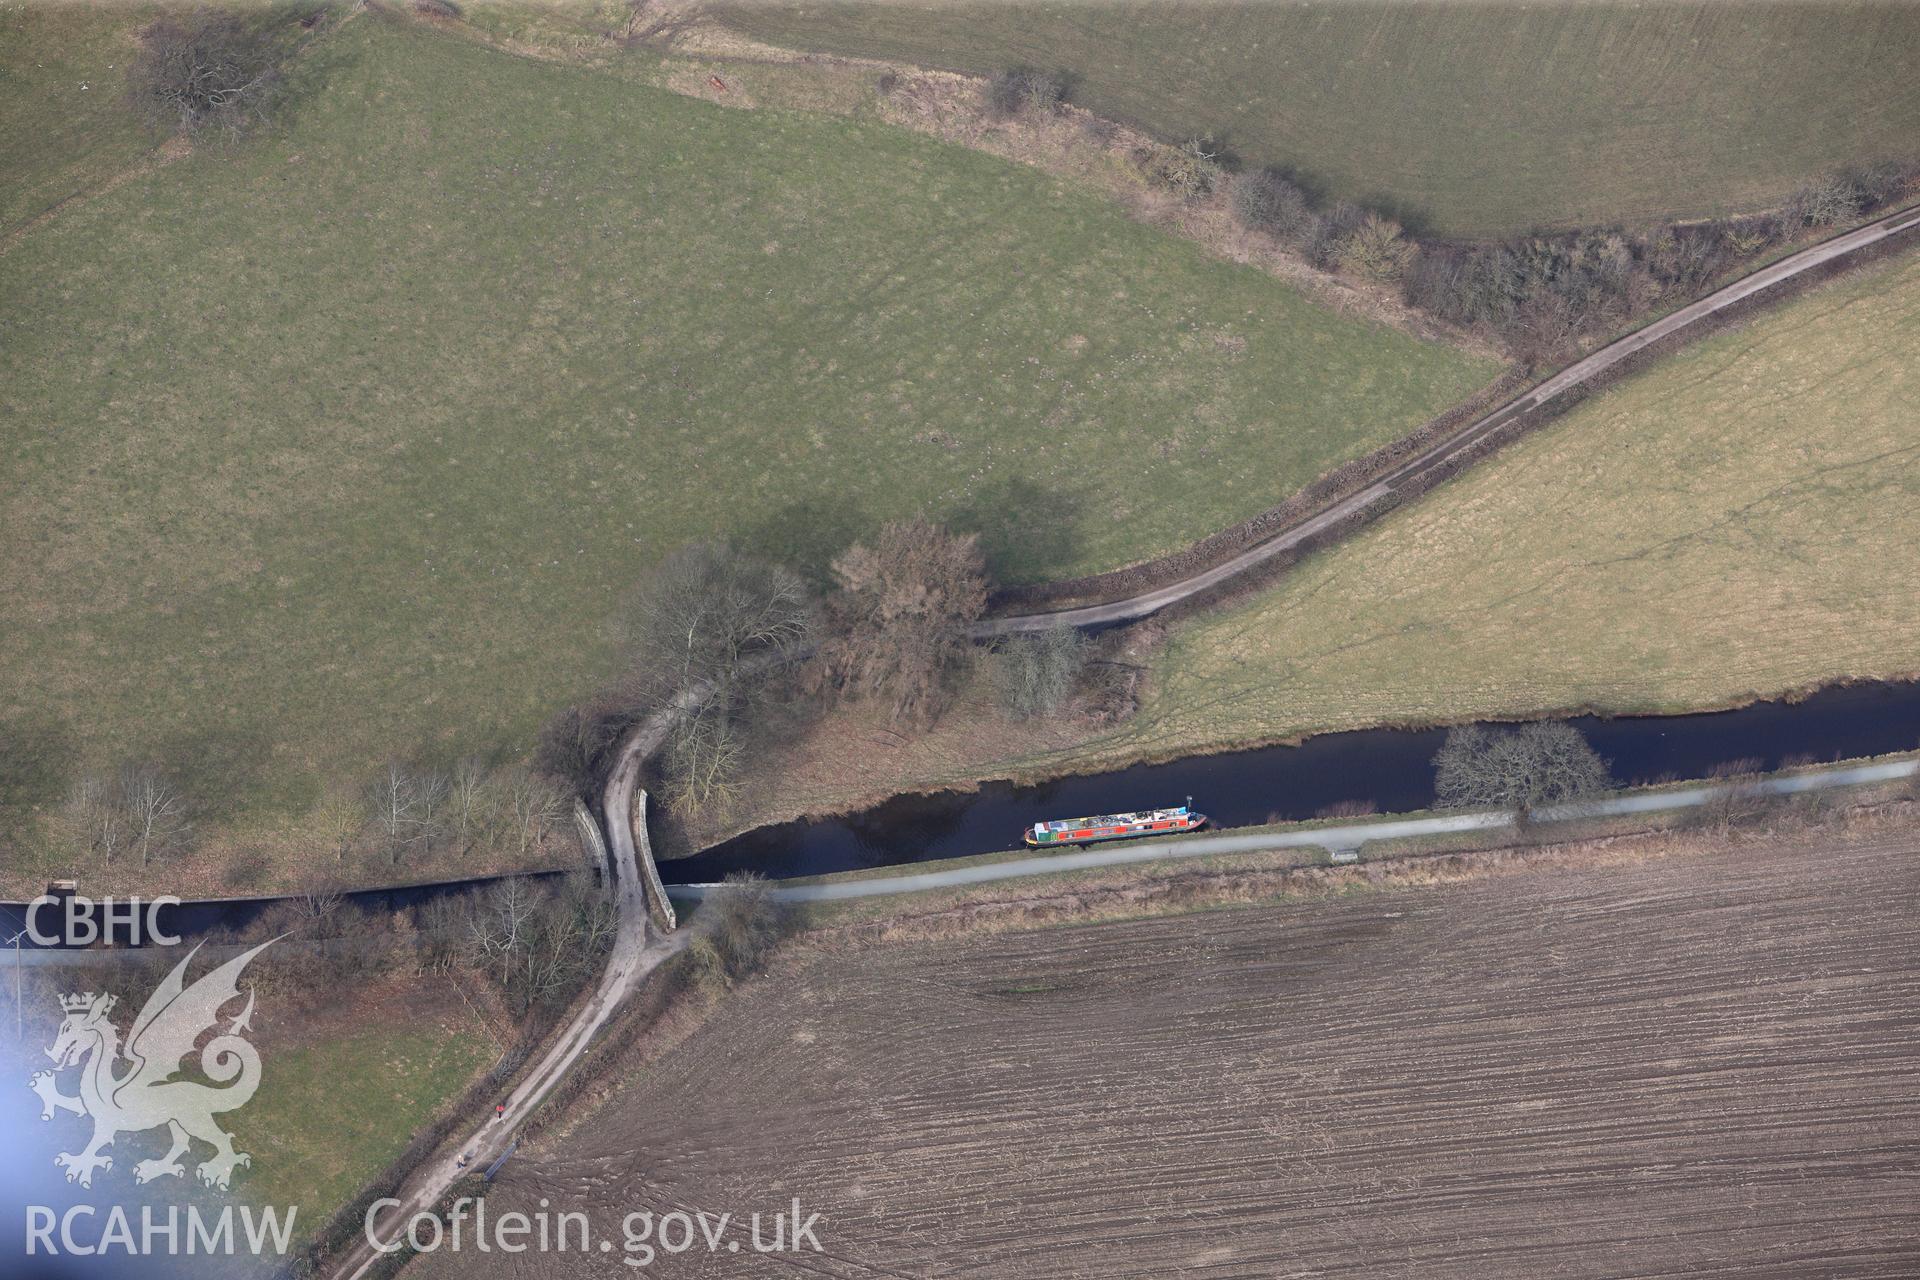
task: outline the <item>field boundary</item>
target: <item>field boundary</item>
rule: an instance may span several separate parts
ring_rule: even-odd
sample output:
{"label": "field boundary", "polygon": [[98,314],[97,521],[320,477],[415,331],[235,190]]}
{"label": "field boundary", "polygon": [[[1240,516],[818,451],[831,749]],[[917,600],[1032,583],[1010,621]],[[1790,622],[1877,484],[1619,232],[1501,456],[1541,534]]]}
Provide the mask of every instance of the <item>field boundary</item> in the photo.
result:
{"label": "field boundary", "polygon": [[1054,609],[1107,601],[1170,584],[1281,534],[1314,513],[1364,489],[1410,456],[1480,420],[1490,408],[1527,386],[1526,374],[1510,368],[1477,392],[1407,434],[1327,472],[1275,506],[1199,540],[1182,550],[1134,565],[1082,577],[999,588],[994,593],[990,609]]}
{"label": "field boundary", "polygon": [[[1406,223],[1428,244],[1489,244],[1514,236],[1552,235],[1598,228],[1652,229],[1766,215],[1780,209],[1782,194],[1804,179],[1886,159],[1902,140],[1876,140],[1854,155],[1829,143],[1766,178],[1764,186],[1726,198],[1715,183],[1756,177],[1740,168],[1701,183],[1698,171],[1686,186],[1651,199],[1638,199],[1633,186],[1561,203],[1559,211],[1515,209],[1464,216],[1430,180],[1404,188],[1406,158],[1390,153],[1359,169],[1329,163],[1316,132],[1350,123],[1346,115],[1329,122],[1309,108],[1304,118],[1272,101],[1263,103],[1296,128],[1313,117],[1319,128],[1279,139],[1274,151],[1259,143],[1261,111],[1241,93],[1229,91],[1224,99],[1186,97],[1210,75],[1227,75],[1216,52],[1182,63],[1173,99],[1165,98],[1166,84],[1139,97],[1088,84],[1088,66],[1067,63],[1116,59],[1095,81],[1128,64],[1128,51],[1097,37],[1089,48],[1066,36],[1074,52],[1032,46],[1026,39],[1049,28],[1024,24],[955,41],[951,30],[932,40],[901,39],[902,32],[822,27],[790,14],[767,25],[747,18],[755,4],[726,3],[707,13],[691,0],[653,0],[652,12],[684,12],[692,18],[632,37],[673,53],[776,64],[836,62],[965,79],[983,87],[997,74],[1026,65],[1059,72],[1065,84],[1064,106],[1162,146],[1179,147],[1191,138],[1214,143],[1243,171],[1271,168],[1294,175],[1330,202],[1340,199]],[[1688,84],[1713,84],[1715,72],[1696,66]],[[1435,158],[1431,138],[1423,149],[1408,154]],[[1775,80],[1767,97],[1778,100],[1782,85]],[[1378,57],[1387,46],[1375,45],[1365,55]],[[1387,166],[1385,190],[1375,169]]]}
{"label": "field boundary", "polygon": [[[1460,417],[1443,415],[1421,431],[1443,439],[1406,460],[1413,436],[1332,474],[1317,502],[1314,485],[1272,510],[1173,555],[1103,575],[1035,587],[1025,596],[1002,595],[1008,603],[1056,603],[1057,607],[984,619],[971,630],[976,639],[1061,627],[1101,627],[1137,621],[1173,606],[1205,598],[1258,570],[1273,571],[1339,539],[1556,418],[1594,393],[1658,358],[1836,276],[1909,247],[1920,224],[1920,205],[1910,205],[1778,260],[1612,342],[1533,385],[1531,389],[1448,435]],[[1078,605],[1094,584],[1131,594]]]}

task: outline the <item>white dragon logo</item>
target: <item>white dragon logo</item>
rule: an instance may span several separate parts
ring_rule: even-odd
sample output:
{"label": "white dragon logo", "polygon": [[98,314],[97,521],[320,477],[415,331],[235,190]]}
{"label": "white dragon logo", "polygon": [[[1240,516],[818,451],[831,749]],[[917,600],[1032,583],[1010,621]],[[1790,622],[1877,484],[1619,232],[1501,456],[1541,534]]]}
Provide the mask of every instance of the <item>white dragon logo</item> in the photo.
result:
{"label": "white dragon logo", "polygon": [[[53,1162],[67,1170],[66,1180],[90,1188],[95,1169],[112,1170],[112,1158],[101,1153],[118,1135],[167,1126],[172,1147],[161,1159],[140,1161],[135,1167],[136,1182],[185,1173],[179,1157],[188,1153],[191,1138],[213,1145],[217,1154],[199,1165],[196,1176],[209,1186],[227,1189],[234,1168],[251,1164],[212,1117],[237,1109],[253,1097],[262,1074],[257,1050],[239,1034],[249,1029],[255,1001],[250,987],[246,1006],[224,1031],[200,1047],[199,1069],[222,1088],[174,1077],[204,1031],[216,1026],[221,1007],[239,995],[238,978],[249,962],[277,938],[247,951],[185,987],[183,975],[200,947],[196,946],[159,985],[134,1021],[123,1051],[117,1029],[108,1017],[118,998],[91,992],[60,997],[66,1016],[48,1053],[56,1069],[36,1072],[28,1084],[42,1098],[42,1121],[61,1109],[93,1118],[93,1136],[82,1152],[56,1154]],[[78,1097],[59,1093],[56,1073],[81,1066]],[[129,1065],[123,1072],[116,1069],[123,1057]]]}

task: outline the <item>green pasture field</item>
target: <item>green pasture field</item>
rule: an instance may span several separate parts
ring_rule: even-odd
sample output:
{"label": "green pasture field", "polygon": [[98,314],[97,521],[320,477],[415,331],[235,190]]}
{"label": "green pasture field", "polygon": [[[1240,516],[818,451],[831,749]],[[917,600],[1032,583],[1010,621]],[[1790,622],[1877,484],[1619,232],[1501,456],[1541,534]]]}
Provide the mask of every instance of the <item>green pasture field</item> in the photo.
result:
{"label": "green pasture field", "polygon": [[1139,718],[1097,750],[1163,752],[1381,724],[1437,723],[1583,709],[1644,714],[1726,706],[1837,681],[1920,676],[1920,436],[1920,367],[1920,254],[1910,254],[1844,279],[1666,360],[1342,544],[1311,558],[1254,601],[1180,625],[1157,664],[1153,690]]}
{"label": "green pasture field", "polygon": [[425,1126],[498,1055],[472,1023],[456,1034],[437,1022],[415,1027],[388,1025],[279,1053],[264,1062],[262,1083],[254,1101],[232,1118],[235,1145],[256,1157],[243,1182],[249,1195],[263,1204],[299,1206],[299,1236],[309,1237],[401,1153],[418,1129]]}
{"label": "green pasture field", "polygon": [[526,750],[539,723],[609,674],[622,595],[673,545],[719,534],[817,572],[837,549],[887,519],[919,513],[980,533],[996,571],[1014,581],[1104,569],[1169,550],[1265,507],[1327,468],[1410,429],[1492,378],[1492,363],[1321,307],[1284,284],[1130,220],[1106,201],[1020,166],[867,122],[712,106],[589,69],[523,59],[364,10],[301,57],[281,123],[253,143],[162,163],[32,229],[0,258],[0,532],[0,724],[37,773],[26,802],[53,803],[71,769],[149,753],[194,767],[220,817],[286,831],[323,795],[356,786],[393,753]]}
{"label": "green pasture field", "polygon": [[0,177],[0,238],[69,198],[98,186],[135,162],[155,144],[124,107],[125,71],[134,53],[136,32],[154,13],[151,5],[127,3],[56,3],[49,0],[0,0]]}

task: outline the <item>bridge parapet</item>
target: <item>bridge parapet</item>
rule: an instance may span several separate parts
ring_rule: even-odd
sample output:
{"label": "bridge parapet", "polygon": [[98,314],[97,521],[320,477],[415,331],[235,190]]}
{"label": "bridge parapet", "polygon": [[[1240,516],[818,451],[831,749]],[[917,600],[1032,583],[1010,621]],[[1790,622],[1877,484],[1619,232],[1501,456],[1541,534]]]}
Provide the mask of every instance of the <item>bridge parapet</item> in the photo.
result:
{"label": "bridge parapet", "polygon": [[643,875],[650,914],[662,930],[671,931],[677,928],[677,915],[663,885],[651,850],[647,827],[648,793],[643,789],[636,789],[629,817],[637,861]]}

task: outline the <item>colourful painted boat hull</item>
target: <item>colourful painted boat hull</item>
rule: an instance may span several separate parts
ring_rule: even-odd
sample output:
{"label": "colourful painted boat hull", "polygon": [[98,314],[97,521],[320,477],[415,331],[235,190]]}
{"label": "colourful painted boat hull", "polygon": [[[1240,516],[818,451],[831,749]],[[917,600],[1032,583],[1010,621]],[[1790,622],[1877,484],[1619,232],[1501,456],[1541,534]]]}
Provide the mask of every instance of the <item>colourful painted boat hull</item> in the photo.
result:
{"label": "colourful painted boat hull", "polygon": [[1157,818],[1119,824],[1091,825],[1047,832],[1041,836],[1030,828],[1025,834],[1025,844],[1035,848],[1053,848],[1175,834],[1196,830],[1205,825],[1207,818],[1201,814],[1188,813],[1178,817]]}

